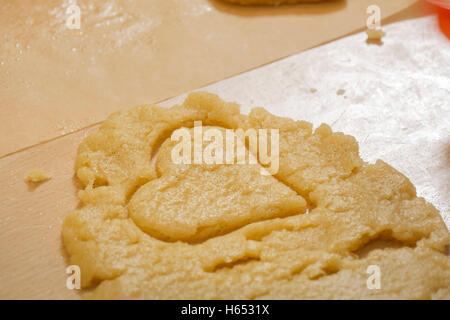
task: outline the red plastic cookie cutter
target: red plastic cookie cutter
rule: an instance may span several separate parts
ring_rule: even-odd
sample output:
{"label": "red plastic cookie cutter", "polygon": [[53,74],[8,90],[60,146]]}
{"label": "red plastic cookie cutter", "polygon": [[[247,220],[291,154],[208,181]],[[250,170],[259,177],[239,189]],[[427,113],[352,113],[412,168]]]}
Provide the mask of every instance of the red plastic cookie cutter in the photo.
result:
{"label": "red plastic cookie cutter", "polygon": [[428,2],[438,7],[438,13],[439,27],[445,36],[450,40],[450,0],[425,0]]}
{"label": "red plastic cookie cutter", "polygon": [[439,7],[450,10],[450,0],[426,0],[430,3]]}

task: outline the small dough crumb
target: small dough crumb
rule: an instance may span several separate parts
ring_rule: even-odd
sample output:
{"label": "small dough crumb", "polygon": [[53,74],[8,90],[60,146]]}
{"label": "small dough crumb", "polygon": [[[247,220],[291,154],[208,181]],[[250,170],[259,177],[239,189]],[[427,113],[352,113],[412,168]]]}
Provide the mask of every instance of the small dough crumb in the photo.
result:
{"label": "small dough crumb", "polygon": [[339,95],[344,95],[346,91],[344,90],[346,89],[341,89],[337,90],[336,94]]}
{"label": "small dough crumb", "polygon": [[368,38],[367,40],[370,41],[381,41],[381,39],[387,34],[381,29],[367,29],[366,31]]}
{"label": "small dough crumb", "polygon": [[44,171],[37,169],[33,169],[35,170],[30,171],[26,179],[26,181],[34,183],[38,183],[46,181],[52,178],[50,174]]}

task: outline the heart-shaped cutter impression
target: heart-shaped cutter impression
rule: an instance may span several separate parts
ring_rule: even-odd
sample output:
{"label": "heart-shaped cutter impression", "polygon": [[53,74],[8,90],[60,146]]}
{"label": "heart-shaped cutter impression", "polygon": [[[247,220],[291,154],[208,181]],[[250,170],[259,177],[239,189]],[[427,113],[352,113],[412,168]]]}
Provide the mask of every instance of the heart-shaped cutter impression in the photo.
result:
{"label": "heart-shaped cutter impression", "polygon": [[[254,222],[304,213],[306,209],[306,201],[294,191],[270,175],[262,175],[260,163],[252,164],[248,161],[244,163],[238,163],[236,157],[232,164],[207,164],[203,163],[175,164],[172,158],[172,152],[178,143],[168,138],[161,146],[157,155],[156,166],[159,177],[142,186],[133,196],[129,204],[129,213],[135,224],[148,234],[161,240],[172,241],[198,242],[233,231],[238,228]],[[217,130],[224,139],[226,136],[226,129],[219,127],[203,127],[205,131],[210,130]],[[178,130],[188,130],[193,141],[194,129],[182,128]],[[203,142],[206,148],[207,143]]]}

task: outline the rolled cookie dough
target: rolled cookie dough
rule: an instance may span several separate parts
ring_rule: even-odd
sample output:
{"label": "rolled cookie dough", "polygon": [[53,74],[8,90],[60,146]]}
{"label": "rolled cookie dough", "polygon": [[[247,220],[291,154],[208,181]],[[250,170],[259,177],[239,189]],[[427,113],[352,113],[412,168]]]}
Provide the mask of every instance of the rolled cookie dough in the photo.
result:
{"label": "rolled cookie dough", "polygon": [[[82,287],[96,287],[85,295],[89,298],[110,298],[139,297],[153,299],[359,299],[367,298],[410,299],[450,298],[450,262],[446,250],[449,243],[449,233],[438,211],[423,199],[416,196],[415,188],[406,177],[381,160],[369,165],[360,159],[356,140],[351,136],[333,132],[329,126],[322,125],[313,131],[311,123],[274,116],[261,108],[254,108],[248,116],[240,114],[238,104],[223,102],[215,94],[193,93],[181,105],[170,108],[142,106],[112,114],[102,125],[99,131],[87,137],[79,147],[75,170],[85,188],[78,193],[83,206],[68,215],[64,221],[62,235],[71,263],[80,266]],[[173,146],[170,137],[174,131],[193,127],[196,120],[219,129],[279,129],[279,172],[273,176],[262,176],[257,172],[261,165],[197,165],[175,164],[168,155]],[[380,289],[373,289],[368,284],[370,265],[380,269]]]}

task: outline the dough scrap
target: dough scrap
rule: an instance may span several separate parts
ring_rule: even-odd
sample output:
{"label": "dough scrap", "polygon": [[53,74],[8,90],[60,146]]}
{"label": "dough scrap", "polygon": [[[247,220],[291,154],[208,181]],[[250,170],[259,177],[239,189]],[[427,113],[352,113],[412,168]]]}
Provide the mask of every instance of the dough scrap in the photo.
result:
{"label": "dough scrap", "polygon": [[[450,263],[448,255],[449,233],[438,211],[422,198],[418,198],[414,187],[406,177],[382,161],[370,165],[360,160],[357,141],[351,136],[333,132],[325,123],[313,131],[311,123],[274,116],[261,108],[254,108],[248,116],[240,114],[238,105],[220,100],[216,95],[205,93],[192,93],[182,105],[171,107],[143,106],[114,113],[102,125],[99,131],[87,137],[79,147],[75,170],[85,188],[78,193],[83,206],[66,217],[63,226],[63,240],[70,257],[70,263],[80,265],[82,287],[96,286],[86,297],[103,299],[127,297],[139,297],[151,299],[372,299],[450,299]],[[198,119],[206,126],[236,129],[279,129],[280,167],[275,177],[264,177],[256,173],[259,165],[174,165],[168,158],[171,133],[183,127],[192,128]],[[381,289],[372,290],[367,287],[367,267],[377,265],[381,271]]]}
{"label": "dough scrap", "polygon": [[48,180],[52,178],[52,176],[48,173],[42,170],[38,169],[33,169],[33,170],[29,172],[26,178],[26,181],[29,182],[36,183],[40,183]]}
{"label": "dough scrap", "polygon": [[367,40],[370,41],[381,41],[381,39],[387,34],[381,29],[368,29],[367,28],[366,33],[368,37]]}

